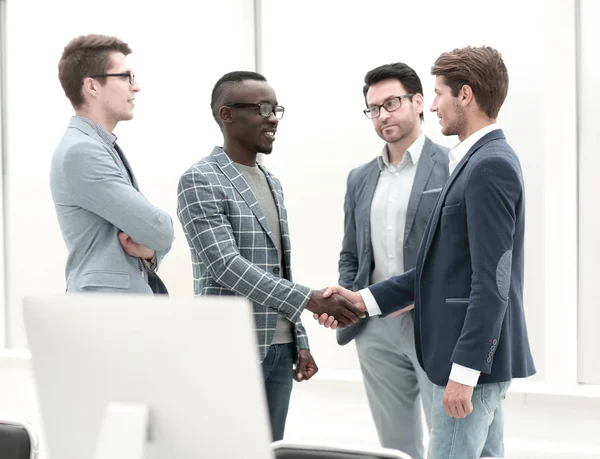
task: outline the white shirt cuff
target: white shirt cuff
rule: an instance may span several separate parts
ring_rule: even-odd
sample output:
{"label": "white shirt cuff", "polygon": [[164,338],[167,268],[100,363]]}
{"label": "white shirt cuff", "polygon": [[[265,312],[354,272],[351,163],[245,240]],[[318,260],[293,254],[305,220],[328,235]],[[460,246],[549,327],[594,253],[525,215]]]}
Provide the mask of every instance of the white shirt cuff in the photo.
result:
{"label": "white shirt cuff", "polygon": [[376,300],[373,295],[368,288],[366,288],[359,291],[359,295],[360,294],[365,304],[369,316],[381,315],[382,313],[378,305]]}
{"label": "white shirt cuff", "polygon": [[472,387],[476,386],[480,375],[480,371],[476,370],[454,363],[453,362],[450,374],[449,379],[455,382]]}

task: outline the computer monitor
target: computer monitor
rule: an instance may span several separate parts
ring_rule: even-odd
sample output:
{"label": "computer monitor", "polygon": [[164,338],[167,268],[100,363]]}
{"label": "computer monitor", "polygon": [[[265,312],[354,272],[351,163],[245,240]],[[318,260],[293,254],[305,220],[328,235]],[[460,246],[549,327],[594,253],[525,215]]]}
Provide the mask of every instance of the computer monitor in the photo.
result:
{"label": "computer monitor", "polygon": [[[50,459],[91,459],[108,456],[107,447],[117,454],[136,444],[136,419],[141,419],[135,407],[145,406],[149,408],[148,442],[144,434],[144,453],[139,456],[148,459],[183,459],[216,458],[272,459],[271,436],[250,303],[239,297],[205,297],[167,298],[155,296],[73,294],[53,297],[29,297],[24,299],[24,320],[32,356],[32,363]],[[96,452],[103,448],[99,439],[101,429],[104,437],[104,455]],[[107,406],[118,402],[117,409],[107,413]]]}

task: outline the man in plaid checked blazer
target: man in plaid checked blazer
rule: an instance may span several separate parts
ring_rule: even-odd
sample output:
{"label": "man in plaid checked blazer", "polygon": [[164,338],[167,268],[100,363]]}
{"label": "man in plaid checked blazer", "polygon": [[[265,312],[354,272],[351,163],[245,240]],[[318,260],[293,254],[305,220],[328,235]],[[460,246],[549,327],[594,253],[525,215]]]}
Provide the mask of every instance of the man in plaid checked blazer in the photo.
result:
{"label": "man in plaid checked blazer", "polygon": [[290,257],[291,249],[286,212],[281,185],[278,180],[256,161],[258,153],[271,153],[279,119],[283,116],[284,108],[278,105],[275,93],[262,75],[252,72],[233,72],[223,76],[213,88],[211,104],[212,112],[224,135],[223,148],[215,147],[212,153],[199,161],[184,173],[179,182],[177,213],[190,247],[192,257],[195,295],[240,295],[252,300],[259,349],[274,440],[280,440],[283,436],[293,379],[300,381],[310,379],[318,370],[309,350],[307,336],[299,316],[305,308],[311,311],[330,311],[329,327],[347,326],[358,321],[355,306],[338,296],[329,302],[322,298],[322,293],[292,282]]}

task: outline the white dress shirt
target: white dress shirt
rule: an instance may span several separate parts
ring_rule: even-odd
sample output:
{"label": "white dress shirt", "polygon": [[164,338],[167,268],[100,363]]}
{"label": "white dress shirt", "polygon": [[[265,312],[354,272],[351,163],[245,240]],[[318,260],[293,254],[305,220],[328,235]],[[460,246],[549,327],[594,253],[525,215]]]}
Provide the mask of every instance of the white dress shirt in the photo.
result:
{"label": "white dress shirt", "polygon": [[396,167],[389,162],[387,146],[383,148],[382,153],[378,160],[380,172],[371,205],[370,214],[371,241],[373,252],[374,268],[370,277],[370,284],[379,282],[404,272],[404,235],[408,205],[420,156],[425,142],[425,136],[422,132],[405,153],[400,163]]}
{"label": "white dress shirt", "polygon": [[[483,128],[475,132],[463,141],[450,150],[449,155],[449,171],[451,175],[458,164],[478,140],[479,140],[485,135],[494,130],[499,129],[498,125],[494,123]],[[449,379],[455,382],[473,387],[477,386],[477,382],[481,372],[455,363],[453,363],[450,374]],[[381,311],[374,297],[368,288],[359,291],[361,295],[368,311],[369,315],[381,315]]]}

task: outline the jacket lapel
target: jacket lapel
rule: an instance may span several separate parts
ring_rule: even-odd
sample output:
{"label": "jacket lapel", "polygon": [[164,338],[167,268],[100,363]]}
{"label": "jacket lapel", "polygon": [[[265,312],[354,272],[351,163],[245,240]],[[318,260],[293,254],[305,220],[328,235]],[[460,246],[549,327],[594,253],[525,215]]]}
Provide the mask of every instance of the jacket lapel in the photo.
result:
{"label": "jacket lapel", "polygon": [[[284,205],[283,198],[283,194],[282,190],[280,186],[275,180],[268,170],[263,167],[262,165],[257,163],[262,172],[264,173],[270,188],[271,193],[275,202],[278,213],[280,225],[280,230],[282,238],[285,236],[288,236],[287,217],[287,212]],[[286,247],[284,243],[284,250],[289,250],[289,247]]]}
{"label": "jacket lapel", "polygon": [[285,278],[290,281],[292,280],[291,269],[291,244],[289,234],[289,229],[287,215],[287,211],[284,204],[283,197],[283,191],[280,184],[276,180],[267,169],[260,164],[257,163],[259,168],[262,170],[265,175],[278,211],[280,229],[280,233],[282,246],[284,267],[283,268]]}
{"label": "jacket lapel", "polygon": [[115,142],[114,146],[119,155],[120,159],[117,163],[122,163],[126,170],[127,177],[134,188],[139,191],[139,185],[128,160],[123,152],[119,146]]}
{"label": "jacket lapel", "polygon": [[[364,215],[366,230],[364,234],[365,238],[365,247],[368,247],[369,260],[367,260],[370,266],[372,260],[373,252],[371,241],[371,225],[370,212],[376,188],[381,172],[380,159],[377,159],[369,169],[365,177],[365,184],[363,194],[357,197],[359,200],[369,204],[365,207],[366,215]],[[384,146],[384,153],[387,154],[387,150]],[[360,222],[356,221],[356,225],[358,226]]]}
{"label": "jacket lapel", "polygon": [[416,216],[417,209],[427,182],[436,162],[433,158],[434,149],[431,140],[426,137],[422,153],[419,160],[408,204],[404,233],[404,243],[407,240]]}
{"label": "jacket lapel", "polygon": [[236,168],[234,163],[220,147],[215,147],[211,154],[216,160],[218,165],[221,170],[240,194],[259,222],[263,229],[269,236],[272,240],[272,235],[267,223],[266,218],[253,192],[240,171]]}

